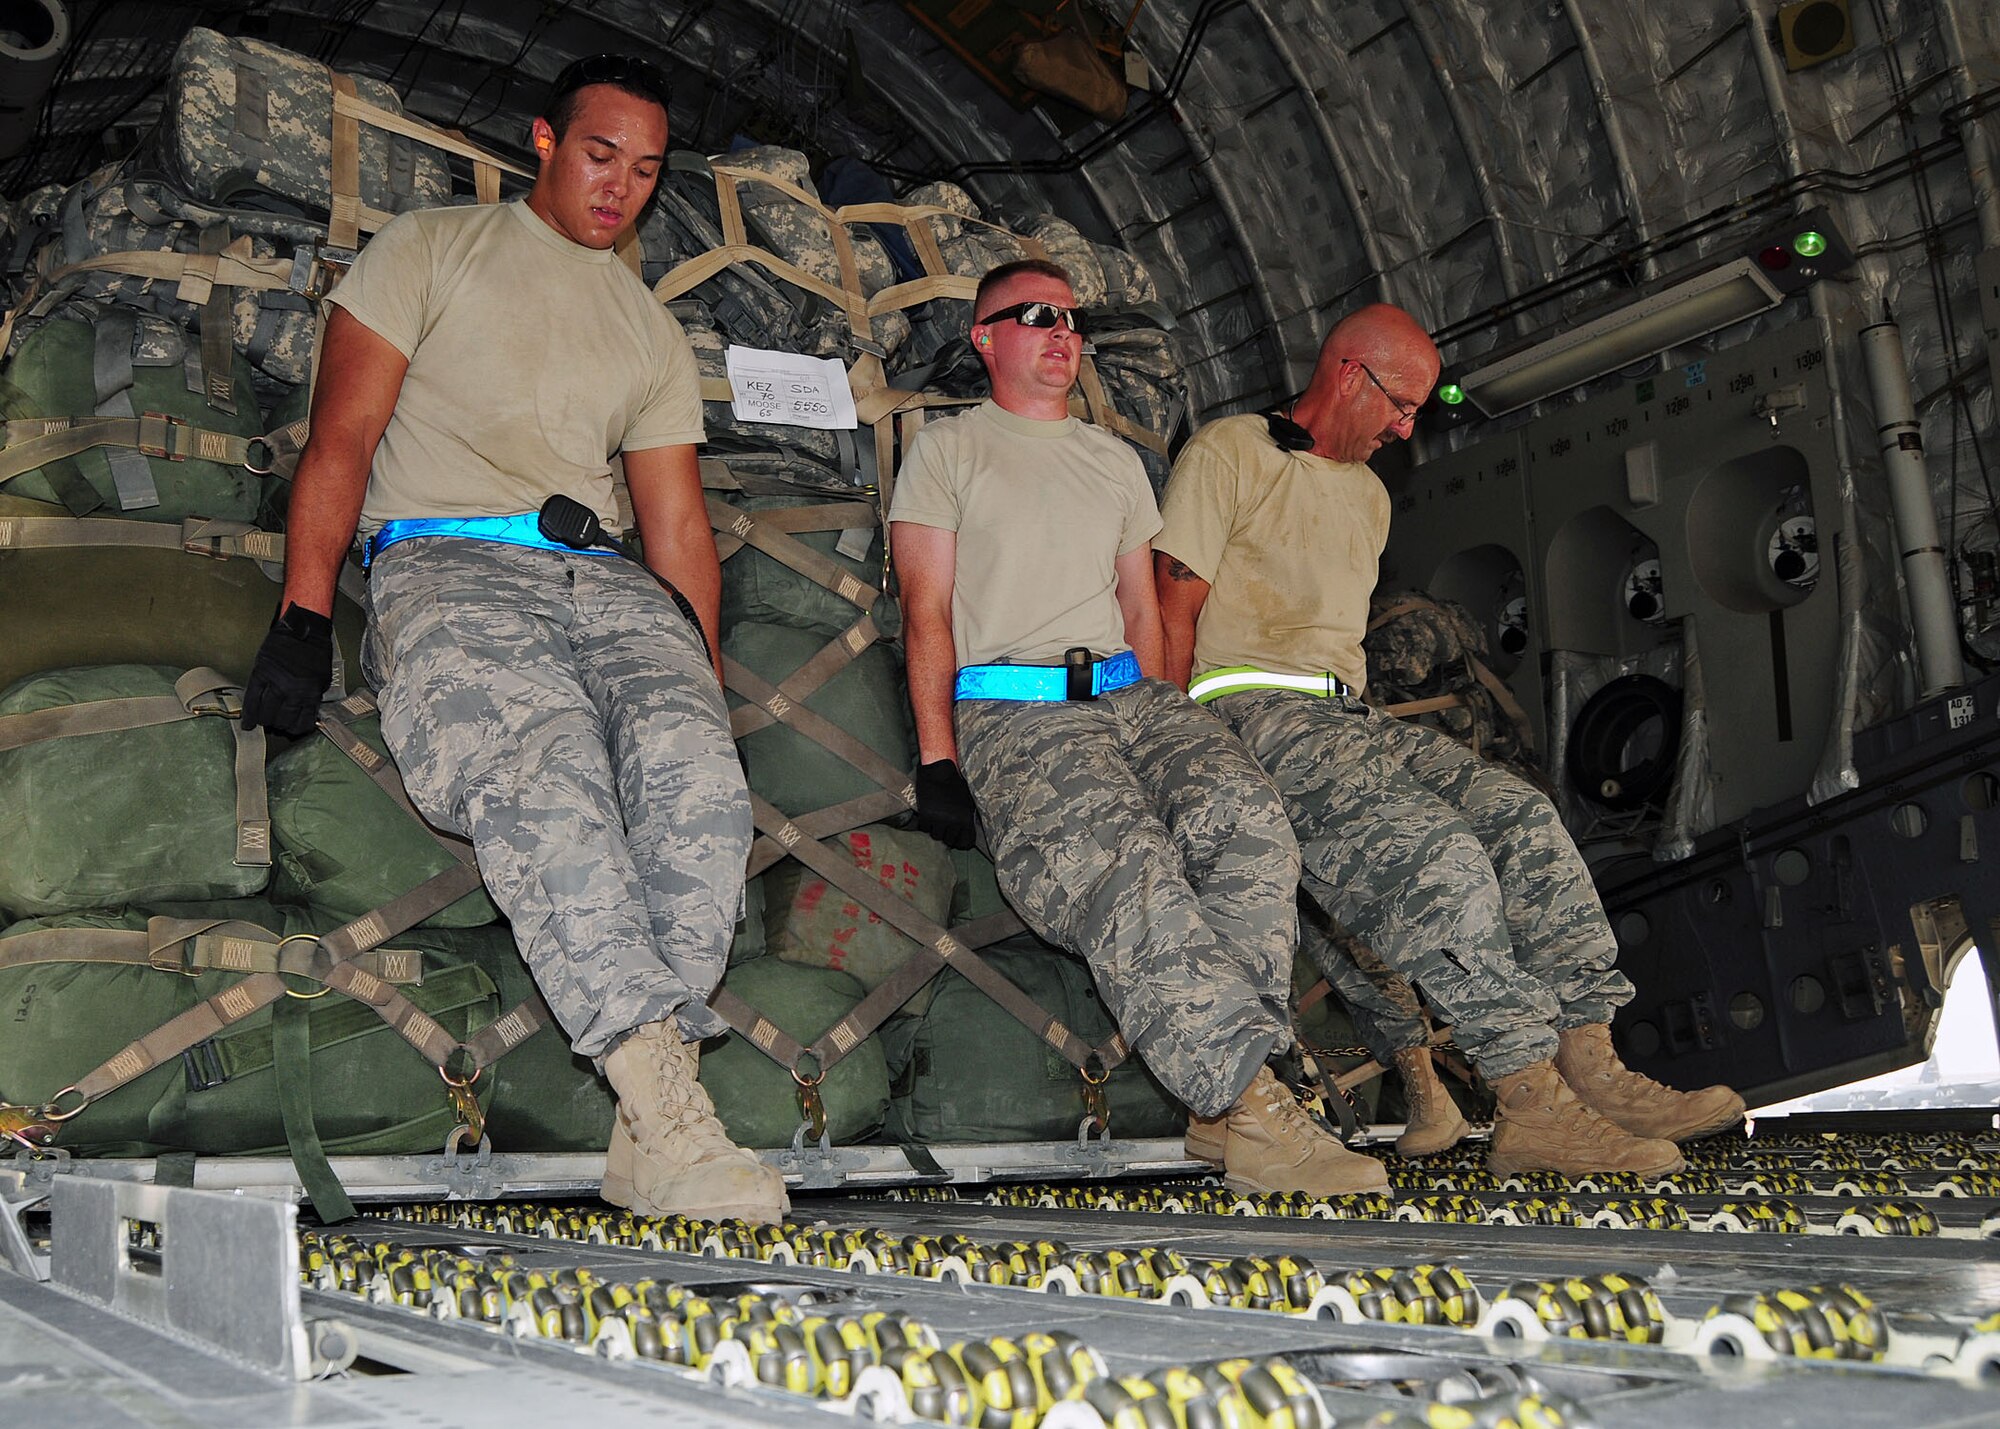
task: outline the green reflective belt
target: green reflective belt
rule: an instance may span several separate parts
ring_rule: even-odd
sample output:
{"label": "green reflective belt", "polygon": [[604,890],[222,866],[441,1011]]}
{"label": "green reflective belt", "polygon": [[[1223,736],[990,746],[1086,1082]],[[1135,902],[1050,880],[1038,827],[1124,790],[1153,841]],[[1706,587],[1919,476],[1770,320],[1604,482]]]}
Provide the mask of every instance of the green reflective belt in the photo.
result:
{"label": "green reflective belt", "polygon": [[1189,694],[1197,703],[1205,703],[1224,695],[1254,690],[1290,690],[1323,697],[1341,696],[1359,698],[1360,692],[1330,672],[1307,674],[1289,674],[1267,671],[1249,666],[1235,666],[1210,671],[1196,679],[1189,685]]}

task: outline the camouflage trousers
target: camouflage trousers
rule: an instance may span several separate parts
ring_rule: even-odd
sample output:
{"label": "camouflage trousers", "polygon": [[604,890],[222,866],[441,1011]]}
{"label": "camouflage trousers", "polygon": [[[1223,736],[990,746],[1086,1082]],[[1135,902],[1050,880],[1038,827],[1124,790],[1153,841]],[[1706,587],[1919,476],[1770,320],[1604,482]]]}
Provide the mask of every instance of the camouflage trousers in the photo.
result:
{"label": "camouflage trousers", "polygon": [[[1553,1055],[1556,1029],[1604,1022],[1634,994],[1630,982],[1614,968],[1616,945],[1587,869],[1549,800],[1532,786],[1438,732],[1380,714],[1355,701],[1274,690],[1229,695],[1210,705],[1231,725],[1277,784],[1301,844],[1304,892],[1417,988],[1453,1027],[1456,1042],[1489,1080]],[[1351,973],[1334,985],[1354,986]]]}
{"label": "camouflage trousers", "polygon": [[1292,1042],[1286,1003],[1296,932],[1297,846],[1271,783],[1227,730],[1170,684],[1148,679],[1087,702],[962,701],[955,707],[960,763],[975,797],[1001,889],[1031,928],[1046,940],[1083,954],[1122,1033],[1163,1085],[1198,1115],[1214,1115],[1235,1103],[1267,1056]]}
{"label": "camouflage trousers", "polygon": [[433,822],[471,839],[479,868],[545,998],[579,1054],[601,1056],[635,1026],[676,1017],[690,1039],[726,1030],[704,1002],[721,975],[742,898],[752,826],[748,798],[721,694],[697,636],[651,576],[627,561],[448,537],[398,543],[373,564],[367,672],[381,690],[382,732],[417,807]]}
{"label": "camouflage trousers", "polygon": [[1427,1046],[1432,1032],[1417,990],[1406,977],[1392,969],[1379,953],[1348,929],[1334,921],[1311,897],[1301,896],[1301,946],[1349,1012],[1359,1037],[1378,1061],[1387,1066],[1399,1050]]}

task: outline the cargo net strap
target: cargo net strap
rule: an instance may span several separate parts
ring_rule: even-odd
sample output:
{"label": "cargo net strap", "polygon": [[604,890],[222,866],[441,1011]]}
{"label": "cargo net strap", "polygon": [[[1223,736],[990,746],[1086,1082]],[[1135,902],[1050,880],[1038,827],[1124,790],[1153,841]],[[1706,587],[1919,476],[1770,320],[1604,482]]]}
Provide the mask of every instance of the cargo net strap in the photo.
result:
{"label": "cargo net strap", "polygon": [[33,470],[44,469],[64,506],[73,516],[87,516],[103,505],[103,498],[73,470],[62,480],[66,459],[96,447],[173,462],[196,460],[241,467],[261,475],[276,471],[285,459],[296,465],[296,451],[304,445],[301,431],[294,446],[294,424],[262,436],[248,437],[197,427],[180,418],[154,413],[132,416],[18,417],[0,422],[5,442],[0,448],[0,487]]}
{"label": "cargo net strap", "polygon": [[233,860],[240,867],[270,866],[271,860],[271,830],[264,765],[265,737],[262,729],[244,730],[241,721],[241,690],[215,670],[202,666],[179,677],[173,695],[95,700],[0,717],[0,753],[50,740],[126,731],[204,717],[221,717],[226,721],[235,744],[236,838]]}
{"label": "cargo net strap", "polygon": [[[799,186],[777,176],[750,169],[712,164],[685,153],[670,156],[674,168],[709,173],[714,181],[724,243],[667,271],[652,287],[662,304],[682,297],[731,266],[750,265],[833,304],[845,314],[858,355],[848,373],[859,421],[876,429],[877,476],[885,507],[893,480],[895,443],[888,425],[897,414],[938,406],[961,406],[976,401],[895,387],[888,382],[871,319],[942,298],[972,299],[979,278],[954,274],[945,260],[930,220],[943,219],[1008,233],[1031,258],[1048,259],[1040,240],[941,206],[870,203],[830,208]],[[764,184],[818,215],[825,224],[841,280],[837,285],[750,241],[738,190],[742,183]],[[849,224],[884,224],[903,227],[926,276],[865,294],[849,228]],[[1086,353],[1080,366],[1079,395],[1071,399],[1077,414],[1164,457],[1168,450],[1166,438],[1134,423],[1115,410],[1104,389],[1092,358]],[[704,382],[704,398],[728,401],[727,382]]]}
{"label": "cargo net strap", "polygon": [[[495,1020],[462,1040],[456,1039],[392,988],[360,982],[341,971],[328,985],[374,1007],[387,1023],[443,1073],[457,1057],[471,1080],[542,1027],[554,1024],[553,1014],[539,994],[533,993]],[[322,705],[316,727],[455,860],[455,866],[404,895],[405,900],[429,889],[419,921],[483,886],[470,842],[434,828],[415,808],[393,763],[366,743],[352,728],[352,722],[379,711],[373,693],[360,691],[337,702]],[[388,914],[404,900],[398,899],[367,917]],[[340,967],[352,966],[350,957]]]}
{"label": "cargo net strap", "polygon": [[233,380],[233,305],[236,291],[291,291],[314,298],[305,283],[322,269],[312,262],[255,256],[250,236],[233,237],[225,222],[201,230],[196,253],[167,250],[124,250],[57,266],[53,259],[60,250],[53,244],[41,250],[29,289],[0,322],[0,353],[8,349],[17,315],[42,318],[71,297],[92,273],[106,272],[176,284],[174,298],[197,307],[198,359],[191,364],[203,375],[197,387],[211,408],[233,414],[237,411]]}
{"label": "cargo net strap", "polygon": [[330,131],[331,149],[329,242],[337,247],[356,248],[361,233],[377,231],[395,215],[363,205],[360,196],[360,131],[363,124],[469,160],[473,168],[476,198],[481,204],[499,201],[501,173],[531,179],[533,175],[466,141],[463,137],[406,114],[387,110],[359,99],[352,78],[329,70],[334,90]]}
{"label": "cargo net strap", "polygon": [[[882,883],[821,840],[914,807],[915,794],[909,773],[805,705],[805,700],[885,634],[876,618],[893,623],[896,609],[884,592],[797,538],[797,532],[876,528],[880,518],[868,502],[838,502],[756,511],[738,508],[711,493],[707,500],[722,560],[750,546],[854,606],[858,619],[783,681],[775,685],[725,656],[726,687],[751,703],[731,712],[732,732],[737,739],[778,722],[829,751],[881,786],[878,792],[794,817],[752,794],[753,819],[759,835],[752,848],[748,870],[753,877],[787,856],[796,859],[910,941],[910,957],[808,1047],[787,1034],[729,989],[718,986],[708,1003],[751,1043],[809,1087],[865,1040],[918,990],[949,965],[1073,1064],[1093,1085],[1131,1053],[1119,1034],[1094,1048],[975,954],[973,949],[1020,931],[1022,924],[1012,913],[997,914],[952,931],[924,916],[910,900]],[[721,463],[704,462],[706,484],[765,494],[805,494],[797,485],[729,473]]]}
{"label": "cargo net strap", "polygon": [[709,1003],[752,1043],[805,1084],[809,1076],[801,1070],[809,1060],[818,1066],[813,1082],[854,1049],[938,972],[949,965],[1078,1069],[1094,1085],[1131,1052],[1121,1033],[1094,1048],[980,957],[961,936],[928,918],[907,900],[882,887],[866,870],[807,834],[800,825],[753,792],[751,799],[755,827],[818,875],[913,942],[911,956],[809,1047],[785,1034],[743,999],[719,987]]}
{"label": "cargo net strap", "polygon": [[[0,939],[0,970],[47,964],[83,964],[140,967],[188,975],[210,972],[273,973],[315,980],[314,939],[287,937],[245,920],[181,918],[150,916],[145,929],[54,927],[37,929]],[[357,954],[351,961],[356,968],[386,983],[419,986],[423,981],[422,953],[412,949],[375,949]]]}
{"label": "cargo net strap", "polygon": [[[284,535],[263,530],[249,523],[205,518],[186,518],[178,525],[111,518],[28,515],[0,516],[0,550],[61,549],[96,547],[123,547],[180,551],[212,559],[247,558],[272,567],[282,566],[286,548]],[[337,591],[357,605],[363,604],[366,592],[365,579],[352,558],[341,569]]]}

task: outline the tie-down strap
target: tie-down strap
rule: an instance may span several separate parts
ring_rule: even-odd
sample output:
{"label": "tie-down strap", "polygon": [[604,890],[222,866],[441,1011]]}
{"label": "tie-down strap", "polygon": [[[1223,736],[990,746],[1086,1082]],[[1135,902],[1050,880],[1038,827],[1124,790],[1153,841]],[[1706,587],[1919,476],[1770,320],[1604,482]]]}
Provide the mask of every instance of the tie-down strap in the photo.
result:
{"label": "tie-down strap", "polygon": [[99,447],[130,449],[150,457],[176,462],[195,460],[242,467],[258,475],[270,474],[303,447],[303,422],[295,422],[268,434],[250,437],[198,427],[181,418],[159,413],[147,413],[135,416],[25,417],[4,421],[5,443],[0,449],[0,484],[57,460]]}
{"label": "tie-down strap", "polygon": [[[239,521],[193,517],[176,524],[103,517],[23,515],[0,517],[0,550],[42,550],[117,547],[180,551],[213,559],[248,558],[259,562],[282,565],[286,552],[286,536]],[[356,604],[362,604],[366,593],[365,579],[351,558],[341,568],[338,591]]]}
{"label": "tie-down strap", "polygon": [[[459,1052],[472,1077],[555,1019],[544,1001],[536,992],[486,1026],[460,1042],[390,987],[344,986],[341,980],[329,979],[329,985],[371,1006],[407,1041],[442,1071]],[[455,861],[453,867],[402,896],[408,900],[443,881],[457,892],[418,915],[425,918],[483,886],[472,845],[467,840],[436,829],[417,812],[393,763],[366,743],[352,727],[352,722],[378,712],[375,695],[365,690],[320,707],[317,728]]]}
{"label": "tie-down strap", "polygon": [[807,836],[800,825],[753,792],[751,801],[755,826],[829,883],[914,942],[906,962],[807,1047],[790,1038],[743,999],[719,987],[708,1003],[751,1043],[798,1076],[807,1057],[816,1062],[821,1076],[865,1039],[941,969],[949,965],[1089,1078],[1093,1062],[1105,1074],[1131,1054],[1128,1043],[1117,1033],[1095,1048],[974,953],[963,937],[926,917],[913,903],[888,890],[848,857]]}
{"label": "tie-down strap", "polygon": [[[242,919],[181,919],[154,915],[143,930],[87,927],[45,927],[0,939],[0,970],[41,964],[79,964],[142,967],[190,975],[208,972],[276,973],[310,979],[314,972],[313,938],[288,937]],[[391,984],[414,985],[423,982],[422,953],[406,949],[377,949],[359,954],[351,961],[364,972]]]}
{"label": "tie-down strap", "polygon": [[427,1031],[421,1024],[437,1025],[394,989],[355,960],[469,891],[467,884],[477,885],[477,872],[457,867],[322,938],[305,936],[292,940],[301,951],[291,953],[282,966],[252,973],[125,1046],[39,1108],[0,1108],[0,1131],[7,1131],[27,1112],[27,1129],[49,1131],[86,1110],[92,1103],[278,1001],[288,992],[287,976],[301,977],[369,1002],[380,1013],[393,1000],[414,1014],[400,1025],[386,1013],[383,1018],[416,1046]]}
{"label": "tie-down strap", "polygon": [[207,716],[225,718],[235,744],[236,842],[233,860],[238,866],[268,866],[271,862],[271,833],[265,773],[265,738],[262,729],[246,730],[241,723],[241,690],[228,678],[205,666],[180,676],[173,696],[145,696],[89,701],[0,717],[0,753],[46,741],[151,727]]}

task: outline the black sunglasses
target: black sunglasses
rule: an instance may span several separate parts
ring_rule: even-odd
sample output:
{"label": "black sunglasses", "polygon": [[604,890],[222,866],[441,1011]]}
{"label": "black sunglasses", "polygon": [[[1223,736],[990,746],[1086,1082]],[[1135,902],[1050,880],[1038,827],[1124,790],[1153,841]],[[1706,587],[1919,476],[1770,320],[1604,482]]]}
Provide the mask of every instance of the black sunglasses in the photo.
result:
{"label": "black sunglasses", "polygon": [[1053,328],[1060,323],[1081,336],[1084,332],[1084,321],[1079,310],[1051,303],[1038,301],[1016,304],[996,311],[978,320],[976,326],[1011,320],[1030,328]]}

